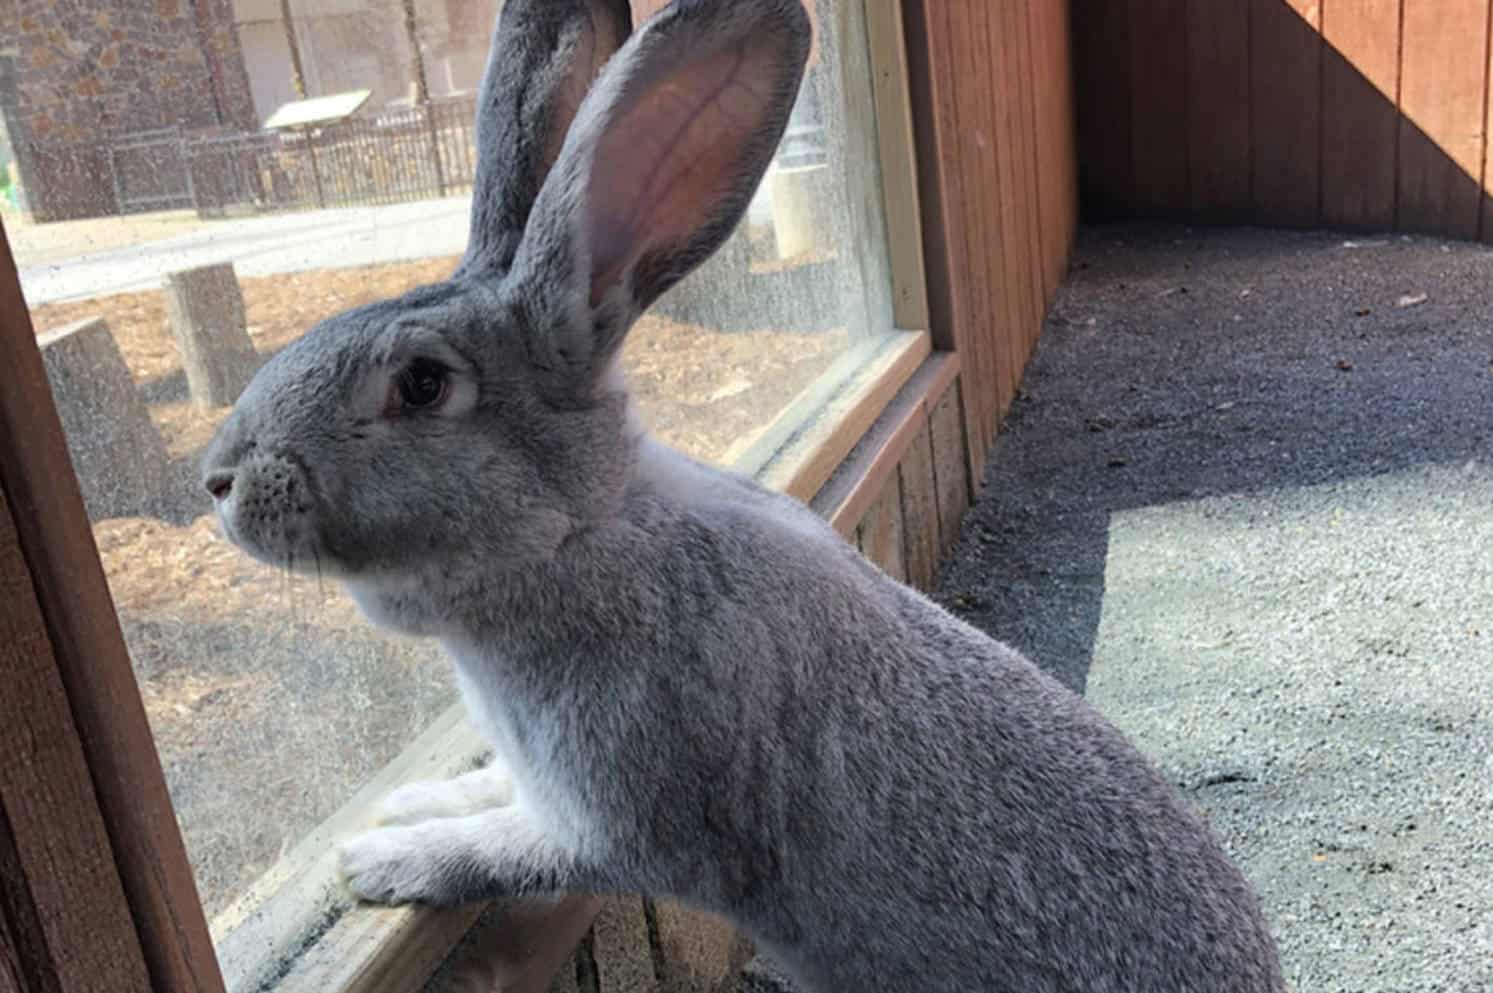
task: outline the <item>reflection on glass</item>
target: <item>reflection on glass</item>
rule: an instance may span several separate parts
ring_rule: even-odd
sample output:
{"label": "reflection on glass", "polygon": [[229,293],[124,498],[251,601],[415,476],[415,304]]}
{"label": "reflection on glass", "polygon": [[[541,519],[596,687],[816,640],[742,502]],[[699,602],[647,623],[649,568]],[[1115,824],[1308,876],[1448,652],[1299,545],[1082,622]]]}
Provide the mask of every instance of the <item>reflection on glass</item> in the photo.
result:
{"label": "reflection on glass", "polygon": [[[4,224],[18,262],[102,555],[209,916],[224,907],[456,699],[435,647],[377,635],[334,586],[294,580],[253,563],[222,540],[195,480],[196,461],[252,366],[332,313],[446,277],[465,243],[474,96],[497,3],[450,0],[294,0],[288,25],[279,0],[124,5],[90,0],[28,8],[13,56],[0,56]],[[809,75],[780,154],[743,224],[716,257],[660,301],[633,331],[623,361],[644,411],[661,437],[701,459],[730,460],[824,372],[852,341],[891,330],[891,300],[864,29],[859,2],[817,2],[817,38]],[[231,275],[179,274],[231,262]]]}

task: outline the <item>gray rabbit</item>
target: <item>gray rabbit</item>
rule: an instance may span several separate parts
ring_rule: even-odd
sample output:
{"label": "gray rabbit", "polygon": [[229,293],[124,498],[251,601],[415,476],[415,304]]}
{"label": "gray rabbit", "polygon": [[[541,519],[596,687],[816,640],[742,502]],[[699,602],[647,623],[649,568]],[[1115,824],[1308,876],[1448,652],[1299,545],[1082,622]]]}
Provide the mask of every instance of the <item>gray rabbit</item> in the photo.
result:
{"label": "gray rabbit", "polygon": [[440,640],[452,658],[465,703],[502,763],[449,783],[417,784],[389,797],[386,824],[349,841],[340,852],[347,884],[368,901],[445,903],[575,892],[669,895],[733,919],[806,988],[817,993],[1056,993],[1263,993],[1284,989],[1273,943],[1249,886],[1204,825],[1113,727],[1026,660],[878,571],[801,504],[651,440],[632,415],[616,361],[626,331],[649,304],[709,256],[736,226],[782,135],[806,62],[811,27],[797,0],[678,0],[633,32],[627,0],[507,0],[481,92],[471,246],[451,280],[329,319],[266,363],[209,449],[204,474],[228,536],[256,559],[339,578],[375,623]]}

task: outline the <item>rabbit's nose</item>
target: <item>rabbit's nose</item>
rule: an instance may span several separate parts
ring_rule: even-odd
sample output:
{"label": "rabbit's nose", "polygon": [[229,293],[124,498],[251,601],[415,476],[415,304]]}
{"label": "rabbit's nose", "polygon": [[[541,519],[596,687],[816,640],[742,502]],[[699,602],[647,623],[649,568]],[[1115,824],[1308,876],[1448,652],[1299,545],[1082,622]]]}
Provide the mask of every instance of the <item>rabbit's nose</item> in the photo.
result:
{"label": "rabbit's nose", "polygon": [[217,470],[207,474],[204,480],[204,486],[214,499],[220,501],[226,498],[231,492],[234,480],[234,473],[229,470]]}

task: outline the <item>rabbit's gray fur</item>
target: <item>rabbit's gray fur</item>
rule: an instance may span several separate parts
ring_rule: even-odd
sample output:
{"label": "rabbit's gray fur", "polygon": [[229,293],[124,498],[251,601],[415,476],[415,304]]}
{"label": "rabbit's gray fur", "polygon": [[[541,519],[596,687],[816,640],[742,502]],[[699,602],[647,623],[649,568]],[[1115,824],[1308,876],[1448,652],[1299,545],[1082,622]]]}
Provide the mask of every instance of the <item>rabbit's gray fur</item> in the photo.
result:
{"label": "rabbit's gray fur", "polygon": [[[441,903],[575,891],[665,894],[731,917],[812,991],[1263,993],[1283,988],[1272,941],[1247,883],[1200,821],[1109,723],[1021,657],[875,569],[801,504],[666,448],[635,425],[614,363],[622,336],[643,307],[715,249],[738,221],[782,133],[806,57],[808,24],[797,0],[679,1],[627,39],[626,0],[508,0],[481,98],[480,164],[471,249],[453,280],[328,320],[265,365],[216,439],[205,466],[227,534],[257,558],[341,577],[371,618],[405,632],[438,637],[452,655],[465,702],[511,775],[403,793],[415,822],[379,828],[345,845],[342,865],[353,891],[375,901]],[[674,153],[700,165],[710,197],[682,219],[626,211],[639,155],[669,176]],[[441,363],[448,393],[430,409],[406,409],[398,378],[416,356]],[[690,102],[720,133],[672,138]],[[573,115],[574,103],[614,45],[622,44]]]}

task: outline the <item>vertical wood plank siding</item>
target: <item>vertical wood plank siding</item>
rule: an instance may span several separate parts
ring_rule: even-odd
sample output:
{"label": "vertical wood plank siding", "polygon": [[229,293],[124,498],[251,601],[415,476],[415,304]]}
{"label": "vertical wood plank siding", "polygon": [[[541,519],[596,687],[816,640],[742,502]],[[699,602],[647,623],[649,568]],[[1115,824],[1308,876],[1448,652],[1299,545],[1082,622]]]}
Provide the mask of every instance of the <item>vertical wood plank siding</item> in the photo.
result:
{"label": "vertical wood plank siding", "polygon": [[1401,0],[1333,0],[1323,13],[1324,58],[1322,104],[1332,110],[1322,119],[1322,221],[1325,225],[1387,229],[1395,227],[1396,176],[1400,66],[1399,35]]}
{"label": "vertical wood plank siding", "polygon": [[903,0],[910,66],[932,329],[937,347],[959,351],[967,457],[976,480],[1038,337],[1044,312],[1065,272],[1076,229],[1078,174],[1068,0],[1011,0],[1007,2]]}
{"label": "vertical wood plank siding", "polygon": [[1488,143],[1493,120],[1489,97],[1493,4],[1486,0],[1115,0],[1070,0],[1077,95],[1080,201],[1088,220],[1163,216],[1196,221],[1417,232],[1493,242]]}
{"label": "vertical wood plank siding", "polygon": [[1465,239],[1478,237],[1482,161],[1484,152],[1486,112],[1483,102],[1488,69],[1486,26],[1489,0],[1439,0],[1435,4],[1407,3],[1403,10],[1400,97],[1398,208],[1400,222],[1411,229],[1434,231]]}
{"label": "vertical wood plank siding", "polygon": [[1033,150],[1037,160],[1045,289],[1044,303],[1050,304],[1065,276],[1077,221],[1077,172],[1073,85],[1071,69],[1071,38],[1067,6],[1061,2],[1036,4],[1032,9],[1032,49],[1035,65],[1042,70],[1034,74],[1037,139]]}
{"label": "vertical wood plank siding", "polygon": [[1186,209],[1225,219],[1241,219],[1249,214],[1251,177],[1250,54],[1247,43],[1252,0],[1215,0],[1213,4],[1186,3],[1186,76],[1178,93],[1186,119],[1188,168]]}
{"label": "vertical wood plank siding", "polygon": [[1134,139],[1130,144],[1134,172],[1136,201],[1148,212],[1165,213],[1177,210],[1188,202],[1190,177],[1187,103],[1188,59],[1188,0],[1130,0],[1131,91],[1130,97]]}

